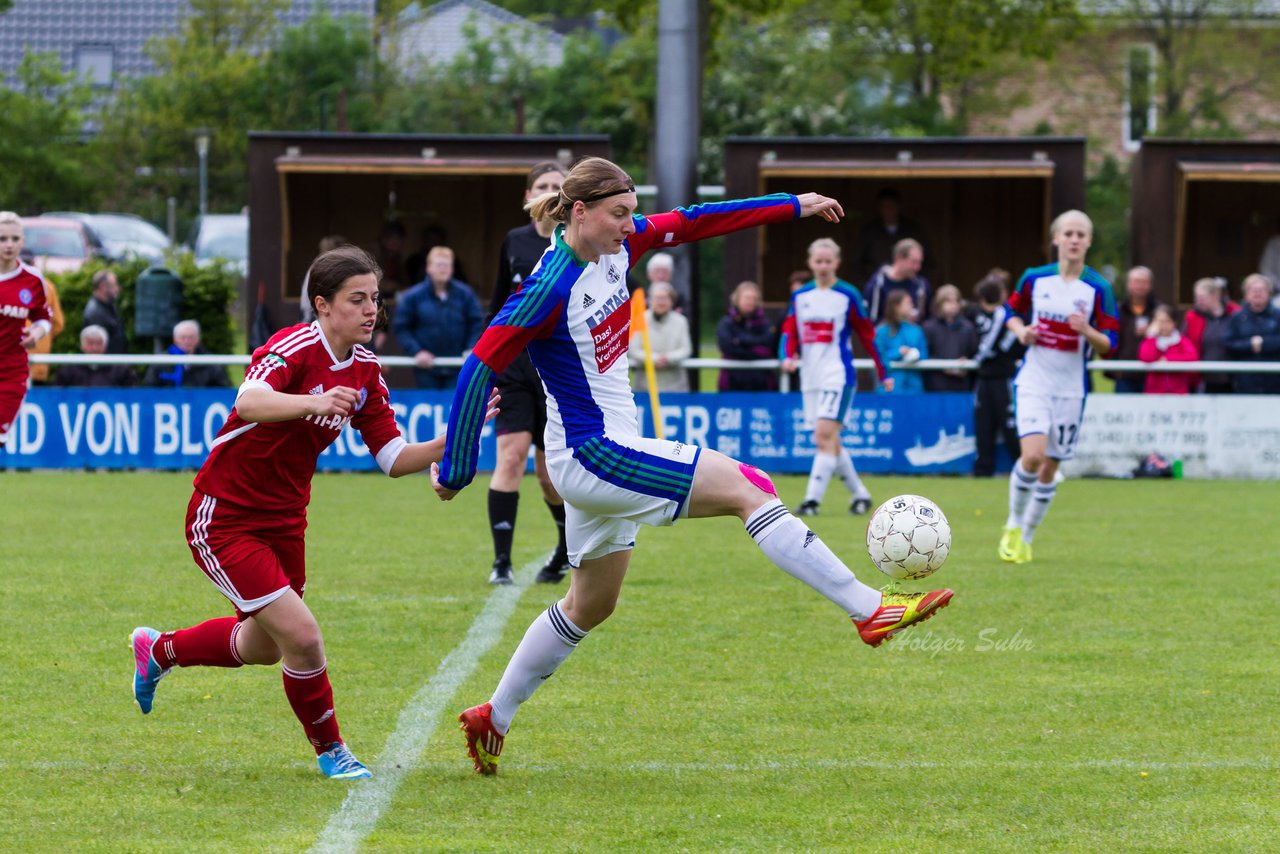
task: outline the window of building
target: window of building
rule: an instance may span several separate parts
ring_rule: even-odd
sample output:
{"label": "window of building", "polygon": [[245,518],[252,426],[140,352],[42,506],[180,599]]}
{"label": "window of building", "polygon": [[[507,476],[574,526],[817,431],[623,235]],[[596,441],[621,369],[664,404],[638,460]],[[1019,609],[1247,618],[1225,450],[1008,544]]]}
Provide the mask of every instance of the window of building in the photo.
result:
{"label": "window of building", "polygon": [[1149,44],[1130,45],[1127,51],[1125,80],[1126,84],[1124,112],[1124,145],[1127,150],[1134,151],[1140,147],[1142,139],[1155,130],[1157,115],[1155,99],[1155,73],[1156,59],[1154,46]]}
{"label": "window of building", "polygon": [[76,46],[76,72],[78,77],[97,88],[109,88],[113,85],[114,67],[114,47],[110,45],[82,45]]}

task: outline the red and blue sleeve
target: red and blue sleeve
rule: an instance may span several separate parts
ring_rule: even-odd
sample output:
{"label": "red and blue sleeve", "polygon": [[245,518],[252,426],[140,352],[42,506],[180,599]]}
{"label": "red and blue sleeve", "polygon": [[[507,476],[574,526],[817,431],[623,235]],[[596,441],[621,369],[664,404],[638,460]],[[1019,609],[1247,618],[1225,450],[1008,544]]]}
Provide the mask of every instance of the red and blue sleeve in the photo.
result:
{"label": "red and blue sleeve", "polygon": [[1025,321],[1029,321],[1032,304],[1032,289],[1036,278],[1031,269],[1023,274],[1006,303],[1011,315],[1017,315]]}
{"label": "red and blue sleeve", "polygon": [[1095,291],[1095,301],[1093,310],[1092,323],[1094,328],[1106,335],[1109,341],[1109,352],[1114,351],[1118,344],[1118,334],[1120,326],[1117,306],[1112,289],[1105,279],[1099,277],[1097,281],[1090,281]]}
{"label": "red and blue sleeve", "polygon": [[879,380],[883,382],[887,376],[886,368],[882,360],[878,349],[875,345],[875,328],[869,318],[866,306],[860,294],[856,293],[850,294],[849,302],[850,306],[847,318],[847,324],[852,333],[856,335],[858,339],[875,364]]}
{"label": "red and blue sleeve", "polygon": [[798,327],[795,312],[795,302],[794,296],[789,300],[787,313],[782,323],[778,347],[778,359],[796,358],[799,356],[799,344]]}
{"label": "red and blue sleeve", "polygon": [[724,235],[747,228],[799,218],[801,211],[799,201],[794,195],[778,193],[760,197],[682,207],[670,212],[647,216],[633,215],[636,231],[626,240],[633,268],[644,253],[656,248],[673,246]]}
{"label": "red and blue sleeve", "polygon": [[439,468],[441,484],[451,489],[463,489],[474,477],[478,461],[480,435],[496,378],[534,339],[549,336],[563,315],[566,297],[579,271],[571,262],[555,263],[564,253],[557,253],[518,290],[510,296],[488,327],[483,332],[461,369],[450,412],[445,449]]}

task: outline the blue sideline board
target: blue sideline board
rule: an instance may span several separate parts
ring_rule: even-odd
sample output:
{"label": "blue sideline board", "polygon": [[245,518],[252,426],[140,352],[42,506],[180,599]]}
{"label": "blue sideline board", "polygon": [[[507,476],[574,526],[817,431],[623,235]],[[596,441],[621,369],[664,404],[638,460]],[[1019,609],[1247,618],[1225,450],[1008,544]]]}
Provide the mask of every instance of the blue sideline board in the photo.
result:
{"label": "blue sideline board", "polygon": [[[211,443],[234,403],[234,389],[98,389],[37,387],[30,390],[9,443],[0,453],[0,464],[14,469],[195,469],[203,463]],[[872,473],[967,473],[974,462],[972,395],[960,393],[867,394],[854,397],[843,439],[859,470]],[[661,400],[666,437],[715,449],[770,472],[803,473],[809,470],[814,452],[812,432],[804,429],[802,399],[799,393],[670,393]],[[392,390],[392,404],[403,433],[410,442],[431,439],[446,429],[452,394],[438,391]],[[376,470],[376,465],[356,432],[349,427],[319,459],[319,470]],[[493,427],[489,424],[481,437],[480,470],[491,470],[495,459]],[[637,395],[643,434],[653,435],[648,395]]]}

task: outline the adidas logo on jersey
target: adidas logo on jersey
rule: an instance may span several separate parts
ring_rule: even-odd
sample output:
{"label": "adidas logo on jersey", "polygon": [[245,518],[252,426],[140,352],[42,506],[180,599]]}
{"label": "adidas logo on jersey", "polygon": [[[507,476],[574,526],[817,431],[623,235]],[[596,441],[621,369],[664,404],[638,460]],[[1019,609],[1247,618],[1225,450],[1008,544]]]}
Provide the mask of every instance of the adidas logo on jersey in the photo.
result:
{"label": "adidas logo on jersey", "polygon": [[583,299],[582,308],[587,309],[594,305],[596,301],[588,294],[586,294]]}
{"label": "adidas logo on jersey", "polygon": [[310,395],[321,395],[324,393],[324,389],[322,383],[310,389],[309,392]]}

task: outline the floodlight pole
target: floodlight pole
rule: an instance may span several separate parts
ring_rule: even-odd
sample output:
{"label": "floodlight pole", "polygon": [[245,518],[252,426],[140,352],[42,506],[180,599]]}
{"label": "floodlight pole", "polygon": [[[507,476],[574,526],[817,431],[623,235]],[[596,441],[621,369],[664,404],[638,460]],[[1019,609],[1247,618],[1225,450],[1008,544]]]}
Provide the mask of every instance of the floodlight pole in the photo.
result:
{"label": "floodlight pole", "polygon": [[198,156],[199,194],[199,214],[203,217],[207,212],[207,166],[210,138],[209,131],[201,129],[195,132],[195,143]]}
{"label": "floodlight pole", "polygon": [[[655,141],[650,179],[657,185],[657,211],[665,211],[696,202],[697,166],[700,133],[701,65],[699,28],[702,3],[688,0],[658,0],[658,57],[655,114]],[[698,350],[700,301],[697,287],[696,264],[697,256],[693,246],[682,246],[669,250],[676,260],[672,284],[682,298],[691,327],[695,355]]]}

